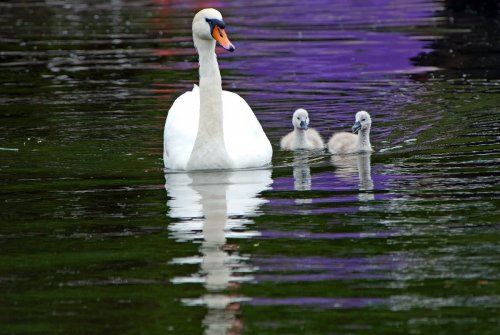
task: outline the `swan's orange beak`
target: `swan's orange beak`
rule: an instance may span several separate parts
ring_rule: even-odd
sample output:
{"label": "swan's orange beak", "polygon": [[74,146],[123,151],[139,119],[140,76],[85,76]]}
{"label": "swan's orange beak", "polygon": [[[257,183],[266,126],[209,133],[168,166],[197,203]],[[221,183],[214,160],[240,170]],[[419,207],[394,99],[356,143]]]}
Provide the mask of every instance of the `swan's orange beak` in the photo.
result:
{"label": "swan's orange beak", "polygon": [[235,48],[229,40],[225,32],[225,30],[216,25],[215,26],[212,31],[212,35],[215,40],[225,49],[231,52],[235,50]]}

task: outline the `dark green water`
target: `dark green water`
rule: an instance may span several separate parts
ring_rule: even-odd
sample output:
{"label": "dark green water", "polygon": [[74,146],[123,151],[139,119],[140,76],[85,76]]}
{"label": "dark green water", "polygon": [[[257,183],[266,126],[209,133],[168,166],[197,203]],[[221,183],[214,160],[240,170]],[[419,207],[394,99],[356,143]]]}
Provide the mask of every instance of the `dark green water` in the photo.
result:
{"label": "dark green water", "polygon": [[[500,28],[498,10],[454,7],[450,1],[313,1],[306,6],[300,1],[208,2],[164,1],[34,1],[0,2],[0,334],[497,334],[500,327],[500,120]],[[162,158],[163,123],[172,101],[197,81],[197,59],[191,43],[190,28],[194,12],[207,6],[220,8],[237,52],[219,54],[224,87],[242,95],[251,105],[274,146],[273,167],[265,170],[186,174],[164,173]],[[372,143],[377,151],[369,156],[332,157],[326,153],[281,153],[278,140],[291,129],[291,115],[298,106],[309,110],[313,126],[327,139],[333,132],[350,130],[356,110],[365,109],[373,115]]]}

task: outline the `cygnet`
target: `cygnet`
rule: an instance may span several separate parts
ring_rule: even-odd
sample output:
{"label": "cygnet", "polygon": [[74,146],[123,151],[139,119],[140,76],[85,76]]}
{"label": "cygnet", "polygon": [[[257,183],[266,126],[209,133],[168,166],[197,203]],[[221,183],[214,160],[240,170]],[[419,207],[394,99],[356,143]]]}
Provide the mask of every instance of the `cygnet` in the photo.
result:
{"label": "cygnet", "polygon": [[369,137],[371,126],[371,116],[365,111],[360,111],[356,113],[355,122],[352,128],[353,133],[342,132],[334,134],[330,139],[327,144],[329,152],[333,154],[344,154],[364,152],[369,152],[373,151]]}
{"label": "cygnet", "polygon": [[324,148],[324,144],[323,140],[317,131],[309,127],[309,121],[308,112],[304,109],[298,109],[293,113],[292,123],[294,127],[294,130],[282,138],[280,143],[283,150],[295,150],[302,149],[311,150],[322,149]]}

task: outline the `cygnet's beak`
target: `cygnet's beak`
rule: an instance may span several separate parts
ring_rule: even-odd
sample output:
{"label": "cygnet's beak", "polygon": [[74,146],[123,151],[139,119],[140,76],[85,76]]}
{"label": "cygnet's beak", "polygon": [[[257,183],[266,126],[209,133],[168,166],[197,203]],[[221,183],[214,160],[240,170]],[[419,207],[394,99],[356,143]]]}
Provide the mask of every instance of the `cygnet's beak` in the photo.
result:
{"label": "cygnet's beak", "polygon": [[224,29],[219,27],[220,26],[215,25],[212,31],[212,35],[215,40],[225,49],[231,52],[235,50],[235,49],[234,45],[230,42]]}
{"label": "cygnet's beak", "polygon": [[356,134],[362,127],[360,122],[358,121],[356,121],[352,127],[352,132]]}
{"label": "cygnet's beak", "polygon": [[308,123],[305,121],[300,121],[300,129],[307,130],[308,128]]}

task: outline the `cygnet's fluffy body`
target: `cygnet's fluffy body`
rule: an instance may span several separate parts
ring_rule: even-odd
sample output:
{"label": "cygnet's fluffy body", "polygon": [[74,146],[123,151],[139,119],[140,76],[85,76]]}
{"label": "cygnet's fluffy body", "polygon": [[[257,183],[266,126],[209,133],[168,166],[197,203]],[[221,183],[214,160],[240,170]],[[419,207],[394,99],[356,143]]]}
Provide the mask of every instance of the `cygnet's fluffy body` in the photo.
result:
{"label": "cygnet's fluffy body", "polygon": [[311,150],[324,149],[324,144],[323,140],[317,131],[309,127],[309,121],[308,112],[304,109],[298,109],[293,113],[292,123],[294,127],[294,130],[282,138],[280,143],[283,150],[296,150],[300,149]]}
{"label": "cygnet's fluffy body", "polygon": [[371,127],[371,119],[369,114],[365,111],[360,111],[356,113],[355,122],[352,128],[353,133],[342,132],[334,134],[330,139],[327,144],[329,152],[333,154],[345,154],[363,152],[369,152],[373,151],[371,145],[369,136]]}

